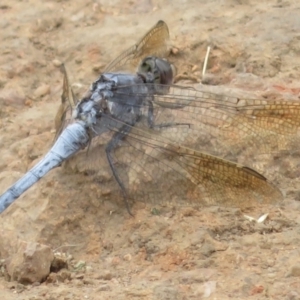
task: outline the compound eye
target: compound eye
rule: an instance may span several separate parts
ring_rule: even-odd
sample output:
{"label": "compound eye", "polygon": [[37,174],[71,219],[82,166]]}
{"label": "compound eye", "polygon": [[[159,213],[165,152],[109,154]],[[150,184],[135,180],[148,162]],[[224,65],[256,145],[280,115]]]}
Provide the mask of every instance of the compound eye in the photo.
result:
{"label": "compound eye", "polygon": [[149,73],[147,72],[151,72],[151,67],[147,62],[143,62],[141,66],[141,70],[144,72]]}

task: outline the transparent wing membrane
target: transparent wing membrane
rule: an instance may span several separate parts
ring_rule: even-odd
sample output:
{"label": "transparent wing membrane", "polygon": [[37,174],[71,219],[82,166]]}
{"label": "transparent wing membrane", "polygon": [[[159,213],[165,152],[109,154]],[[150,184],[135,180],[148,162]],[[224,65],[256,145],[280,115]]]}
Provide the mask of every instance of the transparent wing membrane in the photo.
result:
{"label": "transparent wing membrane", "polygon": [[132,46],[128,49],[122,53],[115,59],[107,65],[104,71],[105,72],[122,71],[127,70],[125,71],[135,70],[140,62],[144,57],[152,55],[152,56],[165,57],[168,55],[169,39],[169,32],[167,24],[161,20],[153,27],[142,37],[138,43]]}

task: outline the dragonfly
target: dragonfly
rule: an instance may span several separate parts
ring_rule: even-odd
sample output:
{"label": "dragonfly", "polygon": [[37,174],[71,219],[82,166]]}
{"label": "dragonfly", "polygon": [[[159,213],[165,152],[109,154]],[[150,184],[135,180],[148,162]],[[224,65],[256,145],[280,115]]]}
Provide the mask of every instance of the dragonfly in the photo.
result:
{"label": "dragonfly", "polygon": [[[52,169],[81,156],[85,170],[101,182],[101,172],[106,161],[116,185],[119,189],[129,214],[132,201],[141,201],[152,204],[165,202],[180,205],[203,206],[217,205],[236,207],[246,207],[261,204],[276,204],[281,202],[283,198],[281,191],[255,170],[223,158],[225,152],[236,155],[247,148],[269,143],[269,148],[278,146],[278,137],[293,133],[298,130],[300,117],[299,103],[295,102],[247,99],[215,94],[184,86],[174,85],[175,67],[164,58],[168,55],[169,33],[167,24],[160,20],[140,41],[117,57],[92,84],[90,88],[80,101],[76,100],[63,65],[64,81],[60,107],[55,118],[56,135],[54,144],[44,157],[20,179],[0,196],[0,213],[12,204],[23,193]],[[135,65],[140,61],[136,73],[121,72]]]}

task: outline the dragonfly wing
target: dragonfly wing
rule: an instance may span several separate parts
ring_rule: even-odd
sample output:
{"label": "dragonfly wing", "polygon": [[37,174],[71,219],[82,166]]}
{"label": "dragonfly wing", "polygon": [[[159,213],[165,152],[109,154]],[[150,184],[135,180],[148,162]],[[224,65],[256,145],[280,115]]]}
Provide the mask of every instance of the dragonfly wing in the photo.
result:
{"label": "dragonfly wing", "polygon": [[56,141],[58,137],[66,126],[68,125],[71,118],[72,112],[78,101],[75,97],[69,81],[66,69],[63,63],[61,66],[61,71],[63,74],[63,91],[61,97],[61,102],[55,117],[55,126],[56,132],[55,139]]}
{"label": "dragonfly wing", "polygon": [[134,45],[122,53],[115,59],[106,66],[104,72],[111,72],[116,71],[127,70],[125,71],[135,70],[142,59],[147,56],[152,55],[160,57],[165,57],[168,55],[169,45],[169,32],[167,24],[161,20],[153,27],[140,39],[138,43]]}
{"label": "dragonfly wing", "polygon": [[[144,201],[153,203],[163,201],[185,205],[189,204],[199,206],[215,205],[241,207],[254,206],[259,203],[272,204],[280,202],[282,198],[280,191],[271,184],[261,175],[253,170],[223,159],[214,156],[172,143],[167,139],[158,134],[146,133],[138,128],[134,128],[129,135],[127,143],[137,150],[143,158],[138,160],[132,158],[133,161],[129,163],[132,176],[130,183],[134,179],[138,183],[144,178],[145,182],[148,182],[149,187],[147,192],[142,187],[140,198]],[[135,187],[132,194],[136,197],[136,189]],[[130,174],[128,170],[123,174]],[[161,191],[157,196],[157,190]]]}
{"label": "dragonfly wing", "polygon": [[[247,207],[259,204],[272,204],[279,203],[282,199],[281,192],[256,171],[232,162],[176,144],[161,134],[150,129],[141,131],[142,123],[132,127],[128,135],[113,152],[113,164],[124,186],[128,199],[153,204],[163,204],[168,203],[173,205],[192,206],[207,206],[214,205],[240,207]],[[102,197],[116,195],[121,195],[120,188],[113,177],[106,158],[105,149],[107,142],[117,130],[112,129],[99,139],[94,140],[88,154],[82,153],[79,162],[77,156],[74,168],[92,176],[95,181],[101,183]],[[69,163],[72,164],[72,158]]]}
{"label": "dragonfly wing", "polygon": [[300,101],[274,100],[250,99],[240,99],[237,104],[237,109],[241,115],[245,116],[251,116],[252,119],[255,120],[258,127],[267,129],[282,135],[287,135],[296,133],[300,126]]}
{"label": "dragonfly wing", "polygon": [[[296,101],[270,101],[262,99],[245,99],[238,97],[213,93],[174,85],[160,88],[169,92],[165,94],[153,96],[150,104],[142,103],[148,107],[153,106],[153,119],[155,124],[170,124],[175,126],[160,127],[161,134],[169,138],[174,142],[202,151],[206,151],[214,155],[230,157],[230,160],[235,160],[238,154],[255,149],[256,153],[271,153],[291,149],[292,142],[296,148],[295,138],[300,126],[300,103]],[[124,88],[119,88],[116,93],[123,96]],[[146,96],[141,88],[140,96]],[[129,93],[128,99],[132,97]],[[148,85],[150,90],[152,86]],[[179,124],[187,124],[182,126]]]}

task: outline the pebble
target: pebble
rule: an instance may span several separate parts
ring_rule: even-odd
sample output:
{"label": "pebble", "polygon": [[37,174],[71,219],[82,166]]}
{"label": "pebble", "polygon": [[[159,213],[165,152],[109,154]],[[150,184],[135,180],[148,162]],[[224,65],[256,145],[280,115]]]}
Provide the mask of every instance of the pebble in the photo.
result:
{"label": "pebble", "polygon": [[192,68],[192,70],[191,70],[193,73],[198,70],[198,66],[196,65],[195,64]]}
{"label": "pebble", "polygon": [[130,254],[125,254],[123,257],[124,260],[127,261],[131,261],[132,259],[132,255]]}
{"label": "pebble", "polygon": [[77,22],[81,20],[83,17],[84,19],[85,13],[82,11],[79,12],[71,17],[71,21],[73,22]]}
{"label": "pebble", "polygon": [[28,99],[26,99],[24,103],[26,106],[31,107],[33,104],[32,100]]}
{"label": "pebble", "polygon": [[105,291],[110,291],[111,289],[109,285],[105,284],[102,285],[101,284],[97,290],[98,292]]}
{"label": "pebble", "polygon": [[93,71],[97,73],[101,71],[102,71],[105,66],[104,64],[96,64],[98,65],[94,65],[92,68]]}
{"label": "pebble", "polygon": [[120,264],[120,260],[121,261],[119,257],[115,256],[117,257],[115,257],[112,259],[111,264],[115,266]]}
{"label": "pebble", "polygon": [[94,269],[90,266],[86,266],[86,270],[85,268],[86,272],[90,272]]}
{"label": "pebble", "polygon": [[65,269],[62,269],[62,271],[61,269],[57,275],[57,280],[59,280],[61,282],[65,282],[67,280],[71,280],[71,272]]}
{"label": "pebble", "polygon": [[113,279],[111,278],[113,277],[111,272],[107,270],[104,271],[96,277],[99,279],[109,280]]}
{"label": "pebble", "polygon": [[84,278],[84,274],[78,274],[74,277],[77,279],[83,279]]}
{"label": "pebble", "polygon": [[177,55],[179,51],[179,49],[175,47],[174,46],[171,50],[171,52],[173,55]]}
{"label": "pebble", "polygon": [[50,93],[50,86],[47,84],[43,84],[37,88],[34,92],[34,96],[37,98],[39,98],[46,95]]}
{"label": "pebble", "polygon": [[52,62],[55,67],[59,67],[63,64],[62,63],[60,60],[56,59],[55,58]]}
{"label": "pebble", "polygon": [[83,283],[86,285],[93,285],[94,283],[95,282],[91,279],[83,279]]}
{"label": "pebble", "polygon": [[299,263],[297,264],[292,266],[288,274],[288,278],[290,276],[296,277],[300,277],[300,265]]}
{"label": "pebble", "polygon": [[54,256],[51,248],[46,245],[21,241],[18,246],[18,250],[12,254],[7,264],[7,270],[12,280],[16,280],[20,283],[28,283],[41,282],[49,275],[50,271],[51,262],[53,261]]}

